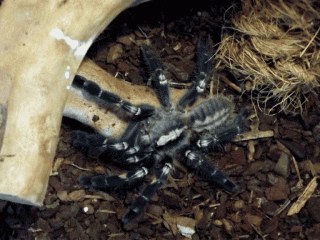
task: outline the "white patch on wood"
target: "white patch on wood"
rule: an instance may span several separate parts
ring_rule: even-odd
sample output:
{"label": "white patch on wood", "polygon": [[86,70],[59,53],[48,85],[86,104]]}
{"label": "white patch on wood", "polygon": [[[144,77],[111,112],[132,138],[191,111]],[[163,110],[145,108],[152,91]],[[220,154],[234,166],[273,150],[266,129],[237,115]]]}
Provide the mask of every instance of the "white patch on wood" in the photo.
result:
{"label": "white patch on wood", "polygon": [[52,29],[50,33],[50,35],[54,38],[58,40],[63,40],[65,41],[68,46],[69,44],[70,49],[74,54],[75,57],[84,57],[88,49],[91,45],[94,39],[90,38],[86,41],[83,41],[75,40],[70,37],[65,35],[63,31],[60,29]]}
{"label": "white patch on wood", "polygon": [[[70,69],[70,65],[69,67],[68,65],[64,75],[65,77],[65,79],[69,79],[71,74],[70,71],[71,67]],[[68,87],[69,87],[69,86],[68,85]]]}

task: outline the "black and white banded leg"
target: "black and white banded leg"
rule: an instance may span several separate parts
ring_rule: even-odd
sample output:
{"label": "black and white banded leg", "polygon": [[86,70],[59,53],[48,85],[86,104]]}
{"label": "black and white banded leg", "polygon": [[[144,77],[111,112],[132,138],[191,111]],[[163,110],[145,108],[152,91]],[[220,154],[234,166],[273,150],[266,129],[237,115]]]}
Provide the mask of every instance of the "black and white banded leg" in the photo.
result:
{"label": "black and white banded leg", "polygon": [[106,175],[88,176],[83,176],[79,178],[79,180],[80,184],[89,189],[94,190],[106,191],[111,190],[124,189],[126,190],[137,184],[137,183],[142,181],[148,173],[149,171],[147,168],[143,167],[138,168],[138,167],[132,170],[131,170],[124,174],[115,176],[117,175],[110,176]]}
{"label": "black and white banded leg", "polygon": [[212,68],[212,63],[211,65],[210,59],[212,55],[209,46],[208,41],[205,41],[201,38],[198,43],[197,50],[197,58],[196,65],[197,65],[196,69],[192,75],[193,79],[193,82],[191,87],[186,93],[180,100],[178,104],[178,108],[180,109],[184,109],[187,107],[191,106],[199,97],[204,91],[208,82]]}
{"label": "black and white banded leg", "polygon": [[205,152],[221,151],[223,148],[225,146],[235,138],[242,132],[246,129],[246,118],[248,117],[249,113],[249,109],[242,109],[240,113],[235,117],[226,125],[224,125],[220,126],[213,131],[202,136],[197,142],[197,146],[198,146],[200,151]]}
{"label": "black and white banded leg", "polygon": [[141,51],[143,56],[143,59],[148,69],[148,76],[149,78],[148,83],[151,83],[156,91],[161,104],[164,107],[170,107],[171,103],[170,97],[170,93],[169,84],[167,76],[167,68],[154,51],[152,51],[150,47],[146,45],[142,45],[141,47]]}
{"label": "black and white banded leg", "polygon": [[203,159],[202,160],[201,154],[190,150],[186,150],[185,153],[186,161],[185,161],[187,166],[195,170],[195,173],[203,179],[209,182],[213,185],[215,185],[215,184],[220,188],[222,188],[230,192],[233,192],[237,190],[237,185],[229,178],[219,170],[213,165]]}
{"label": "black and white banded leg", "polygon": [[99,158],[105,161],[119,163],[124,166],[130,164],[138,166],[142,162],[148,161],[150,157],[150,152],[145,152],[142,146],[141,146],[139,134],[141,127],[142,121],[131,121],[128,125],[121,138],[119,139],[110,138],[106,138],[98,133],[89,133],[82,131],[73,131],[71,134],[72,143],[74,147],[78,149],[82,152],[87,156],[93,158]]}
{"label": "black and white banded leg", "polygon": [[127,210],[122,218],[122,223],[125,225],[129,223],[143,212],[149,202],[153,197],[159,190],[160,188],[167,179],[168,175],[173,167],[172,165],[172,161],[171,157],[167,156],[166,155],[163,161],[165,161],[164,166],[159,169],[155,169],[156,172],[155,177],[151,182],[151,183],[146,186],[138,196],[139,197],[135,198],[131,205]]}
{"label": "black and white banded leg", "polygon": [[96,103],[102,107],[106,108],[110,108],[118,106],[120,107],[120,111],[129,115],[129,118],[136,121],[143,120],[151,116],[154,112],[154,107],[146,104],[142,104],[137,106],[127,101],[122,100],[120,97],[110,92],[103,89],[98,85],[94,82],[87,79],[79,75],[76,75],[72,84],[72,87],[76,89],[81,91],[82,95],[87,99]]}

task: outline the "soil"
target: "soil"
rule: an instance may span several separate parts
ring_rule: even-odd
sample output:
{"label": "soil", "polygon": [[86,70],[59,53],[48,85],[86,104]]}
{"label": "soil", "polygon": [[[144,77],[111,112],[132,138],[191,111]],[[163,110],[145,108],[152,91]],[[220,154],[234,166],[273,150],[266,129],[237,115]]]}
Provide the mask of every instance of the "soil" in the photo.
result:
{"label": "soil", "polygon": [[[110,239],[114,240],[135,239],[218,239],[320,239],[320,207],[319,188],[312,189],[313,179],[320,171],[320,103],[317,96],[310,96],[302,115],[265,115],[250,99],[250,94],[245,93],[241,94],[223,81],[214,80],[207,90],[207,94],[219,92],[234,98],[237,109],[250,105],[252,114],[249,120],[250,130],[261,134],[272,130],[273,136],[233,142],[226,146],[222,152],[210,154],[206,157],[233,179],[239,186],[239,191],[233,195],[214,188],[179,164],[167,182],[150,202],[145,212],[130,224],[123,227],[120,223],[121,217],[139,190],[137,189],[123,193],[104,193],[85,190],[78,182],[78,177],[88,170],[96,174],[107,173],[117,174],[122,171],[115,166],[96,161],[88,160],[84,155],[73,148],[70,143],[70,121],[64,120],[54,166],[54,170],[49,182],[48,192],[42,208],[38,208],[0,201],[0,239],[39,239],[43,240],[56,239]],[[123,81],[129,81],[135,84],[146,84],[147,82],[141,73],[139,43],[148,39],[169,67],[171,74],[171,87],[186,88],[190,85],[188,78],[194,65],[194,54],[195,46],[200,34],[210,35],[213,47],[219,43],[222,24],[226,21],[224,13],[231,5],[230,1],[218,6],[210,1],[194,6],[180,1],[179,9],[169,5],[169,1],[146,3],[122,13],[96,41],[88,52],[88,56],[100,66]],[[289,211],[302,193],[307,193],[305,206],[300,204],[296,214],[288,216]],[[214,73],[218,76],[226,73]],[[314,91],[319,94],[319,88]],[[188,238],[187,232],[192,232]]]}

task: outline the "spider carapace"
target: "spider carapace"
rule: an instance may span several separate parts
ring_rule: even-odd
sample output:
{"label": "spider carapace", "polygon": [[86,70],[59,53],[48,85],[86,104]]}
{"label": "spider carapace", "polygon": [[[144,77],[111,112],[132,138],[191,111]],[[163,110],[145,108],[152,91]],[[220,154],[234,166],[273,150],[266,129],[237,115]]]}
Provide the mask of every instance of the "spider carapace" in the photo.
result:
{"label": "spider carapace", "polygon": [[230,98],[220,95],[204,100],[199,104],[192,106],[205,89],[212,69],[210,60],[211,54],[208,41],[200,38],[197,47],[197,65],[192,76],[192,86],[182,97],[176,106],[172,106],[166,66],[155,52],[148,45],[142,45],[141,50],[144,61],[148,69],[149,79],[155,89],[161,105],[159,109],[146,104],[136,106],[101,88],[95,83],[80,76],[76,76],[72,86],[81,91],[84,96],[102,106],[109,108],[117,108],[120,113],[127,115],[129,122],[127,128],[119,139],[107,138],[97,133],[91,134],[81,131],[74,131],[72,137],[74,146],[90,156],[97,156],[105,162],[115,162],[127,168],[126,174],[112,175],[82,176],[79,181],[84,187],[97,190],[120,189],[128,190],[140,185],[148,174],[153,174],[151,179],[138,195],[129,207],[122,218],[122,223],[127,224],[141,214],[146,207],[148,203],[161,187],[173,167],[173,159],[179,159],[200,177],[212,184],[231,192],[236,190],[237,186],[234,182],[210,163],[203,159],[203,155],[209,152],[220,150],[246,128],[246,121],[249,111],[243,108],[238,114],[234,114],[234,104]]}

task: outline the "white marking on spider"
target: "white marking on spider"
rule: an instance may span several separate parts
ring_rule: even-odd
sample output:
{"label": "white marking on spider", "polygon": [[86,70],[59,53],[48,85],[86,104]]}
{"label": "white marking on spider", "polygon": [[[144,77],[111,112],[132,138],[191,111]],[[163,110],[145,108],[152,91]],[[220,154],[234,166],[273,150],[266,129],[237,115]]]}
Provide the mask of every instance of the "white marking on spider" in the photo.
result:
{"label": "white marking on spider", "polygon": [[188,157],[188,156],[191,152],[191,150],[187,150],[185,153],[185,156]]}
{"label": "white marking on spider", "polygon": [[138,111],[134,114],[136,115],[140,115],[141,113],[141,108],[138,107],[137,110]]}
{"label": "white marking on spider", "polygon": [[193,126],[194,126],[195,131],[203,130],[203,127],[206,126],[205,129],[210,130],[210,129],[214,129],[221,125],[223,125],[229,117],[230,115],[230,113],[228,113],[229,109],[225,108],[225,109],[218,111],[212,116],[207,116],[204,120],[204,121],[197,120],[195,121]]}
{"label": "white marking on spider", "polygon": [[201,83],[205,85],[206,84],[205,81],[207,77],[207,74],[205,72],[201,71],[199,75],[201,80],[198,82],[203,82],[205,83]]}
{"label": "white marking on spider", "polygon": [[134,175],[133,175],[130,177],[134,179],[138,178],[141,178],[147,175],[148,173],[148,169],[144,167],[142,167],[142,169],[137,171]]}
{"label": "white marking on spider", "polygon": [[171,168],[172,168],[172,164],[169,163],[165,163],[166,169],[165,167],[163,172],[166,174],[168,174]]}
{"label": "white marking on spider", "polygon": [[167,144],[167,143],[176,139],[177,139],[186,128],[186,126],[184,126],[184,127],[180,129],[176,129],[170,132],[166,135],[160,137],[158,141],[156,142],[157,146],[163,146]]}
{"label": "white marking on spider", "polygon": [[108,138],[106,138],[103,142],[102,144],[105,146],[107,146]]}
{"label": "white marking on spider", "polygon": [[196,144],[199,148],[201,148],[208,147],[211,141],[207,140],[198,140]]}
{"label": "white marking on spider", "polygon": [[163,85],[167,84],[168,81],[167,80],[165,74],[161,73],[159,75],[160,84]]}
{"label": "white marking on spider", "polygon": [[134,156],[127,158],[127,161],[130,163],[137,163],[141,160],[135,155]]}
{"label": "white marking on spider", "polygon": [[135,146],[126,151],[127,154],[131,154],[130,155],[135,153],[139,151],[141,149],[137,146]]}
{"label": "white marking on spider", "polygon": [[192,161],[196,159],[196,155],[190,150],[187,150],[185,153],[185,155],[188,159]]}
{"label": "white marking on spider", "polygon": [[130,112],[131,113],[135,115],[139,115],[141,113],[141,109],[139,107],[133,106],[126,106],[126,107]]}
{"label": "white marking on spider", "polygon": [[137,208],[132,209],[133,212],[138,212],[140,210],[137,206]]}
{"label": "white marking on spider", "polygon": [[196,87],[198,88],[196,88],[198,93],[201,93],[205,90],[206,82],[205,80],[201,80],[200,82],[199,80],[199,85]]}
{"label": "white marking on spider", "polygon": [[141,196],[144,200],[149,201],[149,198],[144,195],[141,195]]}
{"label": "white marking on spider", "polygon": [[211,173],[211,176],[217,175],[215,174],[219,171],[216,169]]}
{"label": "white marking on spider", "polygon": [[110,145],[110,147],[115,149],[116,150],[120,150],[118,151],[123,150],[124,150],[128,148],[128,146],[129,146],[127,142],[119,142],[121,143],[116,143],[112,145]]}

